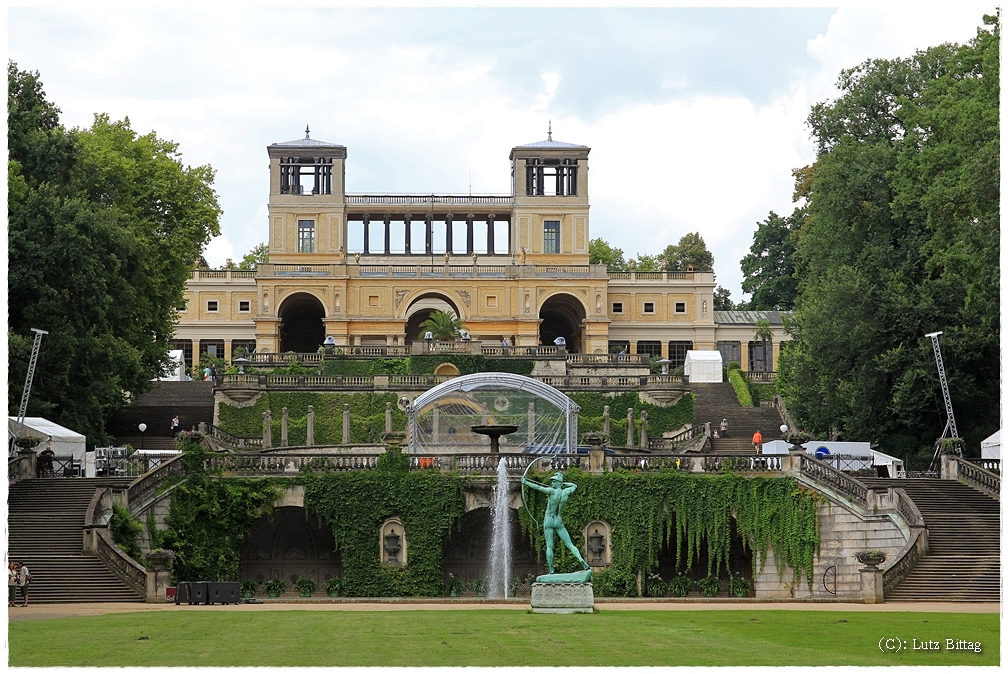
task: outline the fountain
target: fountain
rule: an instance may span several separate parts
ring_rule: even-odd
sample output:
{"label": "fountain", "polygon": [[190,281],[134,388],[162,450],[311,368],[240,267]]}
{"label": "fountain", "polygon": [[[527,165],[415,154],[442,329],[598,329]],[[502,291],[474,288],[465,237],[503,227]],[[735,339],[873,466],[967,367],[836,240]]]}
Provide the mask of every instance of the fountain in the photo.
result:
{"label": "fountain", "polygon": [[491,563],[487,595],[491,598],[507,598],[511,563],[511,531],[508,474],[506,460],[502,457],[498,462],[496,485],[494,489],[494,499],[492,507],[493,527],[491,550]]}
{"label": "fountain", "polygon": [[490,453],[499,453],[499,436],[512,434],[518,430],[518,426],[512,425],[475,425],[470,427],[473,433],[490,436]]}

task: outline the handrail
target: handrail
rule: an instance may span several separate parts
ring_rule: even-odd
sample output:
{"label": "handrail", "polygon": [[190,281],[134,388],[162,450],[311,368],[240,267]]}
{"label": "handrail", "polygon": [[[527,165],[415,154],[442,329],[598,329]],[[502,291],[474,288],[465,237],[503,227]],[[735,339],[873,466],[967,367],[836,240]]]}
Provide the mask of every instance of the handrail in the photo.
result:
{"label": "handrail", "polygon": [[868,489],[865,485],[848,475],[823,462],[804,454],[794,455],[800,463],[800,473],[810,479],[820,484],[828,487],[840,494],[845,496],[863,508],[867,508]]}
{"label": "handrail", "polygon": [[996,500],[1000,501],[1000,476],[985,469],[963,458],[956,457],[956,462],[958,463],[957,476],[960,481],[983,492]]}
{"label": "handrail", "polygon": [[650,438],[648,441],[648,449],[655,450],[669,450],[673,449],[687,441],[703,435],[705,432],[709,432],[709,427],[708,423],[693,426],[670,437]]}
{"label": "handrail", "polygon": [[912,531],[910,538],[898,555],[895,562],[883,572],[883,597],[889,594],[901,584],[913,570],[920,558],[926,554],[925,546],[926,540],[923,527],[915,527]]}
{"label": "handrail", "polygon": [[185,471],[183,459],[185,455],[181,454],[146,472],[131,483],[127,490],[127,501],[130,510],[134,514],[143,510],[155,495],[162,482],[169,476],[183,475]]}
{"label": "handrail", "polygon": [[31,469],[31,456],[27,454],[20,454],[8,460],[8,483],[13,484],[22,480],[33,477]]}
{"label": "handrail", "polygon": [[97,530],[96,548],[95,552],[109,570],[122,580],[135,592],[141,597],[146,597],[147,583],[147,573],[146,568],[130,557],[115,544],[107,528],[101,528]]}
{"label": "handrail", "polygon": [[787,408],[782,396],[778,395],[774,395],[773,400],[773,405],[778,411],[781,416],[783,423],[787,425],[790,432],[795,432],[799,430],[796,425]]}
{"label": "handrail", "polygon": [[918,508],[911,498],[907,495],[904,489],[895,487],[894,492],[897,496],[896,511],[907,523],[910,527],[923,527],[925,524],[923,517]]}
{"label": "handrail", "polygon": [[262,446],[262,437],[245,437],[237,436],[213,424],[209,424],[207,428],[209,436],[214,439],[233,447]]}

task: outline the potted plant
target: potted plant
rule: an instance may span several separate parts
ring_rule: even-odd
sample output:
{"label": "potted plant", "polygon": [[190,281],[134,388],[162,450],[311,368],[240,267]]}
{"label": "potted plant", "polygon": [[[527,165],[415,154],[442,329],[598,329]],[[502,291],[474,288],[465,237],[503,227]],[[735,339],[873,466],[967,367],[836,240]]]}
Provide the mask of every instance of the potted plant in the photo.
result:
{"label": "potted plant", "polygon": [[752,581],[742,576],[736,576],[731,579],[729,583],[729,590],[732,595],[741,598],[748,597],[753,588]]}
{"label": "potted plant", "polygon": [[645,583],[645,592],[648,597],[657,598],[664,597],[667,590],[667,585],[660,575],[656,573],[649,574]]}
{"label": "potted plant", "polygon": [[485,597],[487,593],[487,587],[488,583],[486,577],[480,577],[471,582],[471,589],[475,592],[477,597]]}
{"label": "potted plant", "polygon": [[464,589],[464,585],[461,580],[452,573],[449,573],[448,579],[446,583],[446,593],[451,597],[459,597]]}
{"label": "potted plant", "polygon": [[680,574],[669,581],[669,588],[674,597],[686,597],[693,588],[693,581],[689,578],[681,574]]}
{"label": "potted plant", "polygon": [[248,599],[253,597],[256,589],[256,585],[255,581],[251,580],[246,580],[241,582],[240,587],[240,594],[243,599]]}
{"label": "potted plant", "polygon": [[300,596],[304,598],[309,598],[316,589],[316,584],[314,580],[310,578],[299,578],[295,583],[295,587],[299,593]]}
{"label": "potted plant", "polygon": [[330,598],[334,598],[340,596],[343,591],[342,579],[335,577],[325,580],[324,587],[327,594]]}
{"label": "potted plant", "polygon": [[721,588],[721,581],[717,576],[711,575],[697,581],[697,586],[705,597],[713,598],[717,596]]}
{"label": "potted plant", "polygon": [[856,553],[856,558],[859,562],[869,567],[873,568],[882,563],[886,560],[886,552],[879,550],[869,550]]}
{"label": "potted plant", "polygon": [[267,592],[268,596],[272,598],[278,598],[280,595],[286,588],[286,582],[280,578],[275,578],[263,583],[263,587]]}

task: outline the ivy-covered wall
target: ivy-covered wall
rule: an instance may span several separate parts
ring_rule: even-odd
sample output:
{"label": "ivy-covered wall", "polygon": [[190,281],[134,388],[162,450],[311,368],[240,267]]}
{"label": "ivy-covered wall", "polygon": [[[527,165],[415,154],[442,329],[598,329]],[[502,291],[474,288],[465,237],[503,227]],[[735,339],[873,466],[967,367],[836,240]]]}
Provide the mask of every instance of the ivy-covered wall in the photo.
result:
{"label": "ivy-covered wall", "polygon": [[[770,544],[782,574],[784,564],[796,571],[796,583],[803,572],[811,585],[813,561],[819,549],[819,533],[816,507],[821,497],[803,488],[791,477],[743,477],[735,474],[699,475],[669,471],[646,473],[623,471],[594,476],[574,469],[566,473],[564,479],[579,485],[564,507],[562,517],[575,545],[584,549],[583,527],[597,518],[607,521],[613,529],[610,542],[613,564],[593,575],[596,592],[601,596],[634,596],[638,571],[644,578],[657,569],[664,541],[674,542],[680,566],[690,567],[704,539],[707,543],[709,574],[717,575],[721,567],[726,569],[730,546],[731,517],[735,517],[738,534],[753,553],[761,569]],[[539,553],[544,555],[545,543],[541,526],[547,500],[545,495],[526,488],[526,495],[535,523],[524,508],[520,512],[522,527],[529,533]],[[561,544],[556,545],[555,569],[559,572],[576,571],[580,565]],[[542,474],[537,479],[546,481],[549,474]]]}
{"label": "ivy-covered wall", "polygon": [[253,406],[242,408],[220,403],[218,413],[220,426],[227,431],[241,437],[262,437],[262,413],[269,409],[272,414],[272,439],[277,446],[280,441],[282,409],[288,407],[288,441],[291,446],[304,445],[307,438],[307,407],[314,405],[314,441],[320,445],[333,445],[342,443],[343,405],[349,403],[351,416],[350,439],[352,443],[377,443],[385,429],[385,417],[386,403],[391,403],[393,430],[404,431],[406,423],[406,414],[397,407],[396,393],[323,393],[303,391],[287,392],[267,392],[263,393]]}
{"label": "ivy-covered wall", "polygon": [[[279,443],[283,407],[288,407],[288,440],[291,447],[305,444],[307,432],[307,407],[313,404],[315,412],[314,440],[317,445],[340,444],[342,440],[343,404],[350,403],[351,421],[350,440],[354,443],[377,443],[384,431],[386,402],[392,404],[393,430],[404,431],[407,415],[397,407],[397,398],[395,393],[328,393],[300,391],[296,392],[264,392],[253,406],[241,408],[220,403],[218,413],[220,426],[228,432],[241,437],[260,437],[262,433],[262,413],[268,409],[272,412],[272,435],[275,445]],[[610,405],[612,441],[617,446],[626,441],[626,409],[635,408],[635,439],[640,433],[640,411],[648,410],[648,437],[655,438],[667,431],[675,431],[693,422],[694,396],[686,393],[674,406],[664,407],[643,402],[636,392],[623,392],[610,397],[598,392],[574,393],[571,397],[580,407],[579,432],[601,431],[603,427],[603,405]]]}
{"label": "ivy-covered wall", "polygon": [[[377,597],[388,596],[441,596],[444,592],[442,577],[443,550],[451,529],[464,513],[462,480],[457,474],[445,475],[432,470],[409,472],[407,455],[400,455],[393,462],[386,453],[375,470],[304,476],[305,506],[312,509],[331,525],[343,565],[343,591],[349,596]],[[402,521],[407,544],[407,566],[402,568],[380,566],[378,532],[384,521],[393,515]]]}

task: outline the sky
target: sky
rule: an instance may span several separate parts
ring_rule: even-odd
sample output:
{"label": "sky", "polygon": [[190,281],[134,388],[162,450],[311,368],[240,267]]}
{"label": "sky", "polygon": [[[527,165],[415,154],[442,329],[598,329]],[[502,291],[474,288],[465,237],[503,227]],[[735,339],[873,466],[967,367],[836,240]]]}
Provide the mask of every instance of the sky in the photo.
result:
{"label": "sky", "polygon": [[717,282],[731,290],[733,300],[743,299],[739,261],[748,251],[756,226],[771,210],[783,215],[792,212],[793,170],[815,160],[806,120],[812,104],[835,97],[838,73],[871,58],[905,57],[941,42],[967,42],[997,3],[968,0],[921,6],[876,3],[837,7],[719,8],[267,8],[215,7],[210,3],[175,9],[84,6],[10,8],[7,15],[7,54],[22,70],[38,70],[48,97],[60,107],[66,127],[88,127],[96,112],[129,119],[134,130],[177,141],[183,164],[213,166],[222,215],[222,235],[211,242],[204,256],[213,267],[240,256],[267,237],[268,160],[265,145],[302,137],[308,124],[313,138],[347,146],[347,192],[396,193],[509,193],[511,147],[544,139],[551,123],[554,140],[590,145],[590,231],[628,254],[656,254],[688,232],[700,232],[714,256]]}

